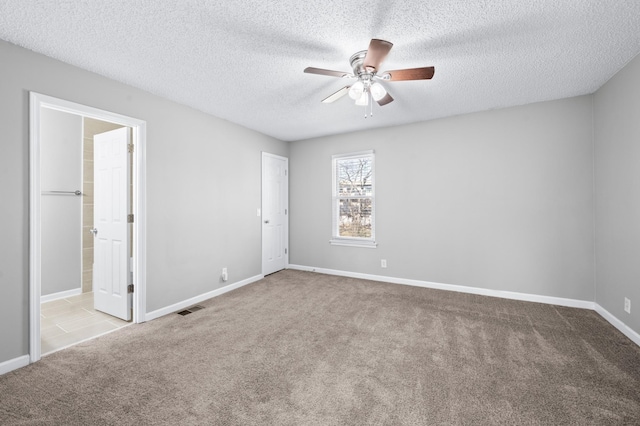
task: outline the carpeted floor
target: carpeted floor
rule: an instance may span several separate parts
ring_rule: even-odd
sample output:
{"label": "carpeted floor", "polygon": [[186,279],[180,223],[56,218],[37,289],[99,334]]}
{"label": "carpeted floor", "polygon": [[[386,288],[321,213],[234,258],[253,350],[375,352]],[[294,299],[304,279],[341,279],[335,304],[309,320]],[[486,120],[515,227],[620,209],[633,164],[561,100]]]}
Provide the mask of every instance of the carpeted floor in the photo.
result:
{"label": "carpeted floor", "polygon": [[85,425],[397,425],[464,424],[640,424],[640,348],[591,311],[293,271],[284,271],[201,304],[206,308],[186,316],[172,314],[144,324],[136,325],[46,357],[41,361],[0,377],[0,424]]}

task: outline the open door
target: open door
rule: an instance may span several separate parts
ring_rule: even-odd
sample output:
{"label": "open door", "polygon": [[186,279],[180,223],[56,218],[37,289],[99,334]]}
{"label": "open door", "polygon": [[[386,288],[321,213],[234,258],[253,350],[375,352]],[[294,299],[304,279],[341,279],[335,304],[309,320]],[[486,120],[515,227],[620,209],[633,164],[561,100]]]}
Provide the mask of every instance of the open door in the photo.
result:
{"label": "open door", "polygon": [[94,136],[94,226],[92,230],[94,237],[94,276],[93,285],[95,309],[127,321],[131,320],[131,306],[128,288],[130,273],[129,261],[130,255],[130,227],[128,223],[129,203],[130,173],[129,148],[130,140],[128,128],[125,127]]}
{"label": "open door", "polygon": [[262,152],[262,274],[267,275],[285,269],[288,263],[288,169],[288,158]]}

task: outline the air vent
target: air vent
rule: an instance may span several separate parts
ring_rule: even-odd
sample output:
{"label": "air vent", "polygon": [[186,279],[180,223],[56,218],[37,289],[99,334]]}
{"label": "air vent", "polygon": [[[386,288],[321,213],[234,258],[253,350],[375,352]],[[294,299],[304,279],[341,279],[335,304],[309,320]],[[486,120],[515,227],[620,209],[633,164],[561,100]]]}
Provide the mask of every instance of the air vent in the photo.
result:
{"label": "air vent", "polygon": [[200,305],[195,305],[191,307],[181,311],[177,312],[177,314],[184,316],[185,316],[194,312],[204,309],[204,307]]}

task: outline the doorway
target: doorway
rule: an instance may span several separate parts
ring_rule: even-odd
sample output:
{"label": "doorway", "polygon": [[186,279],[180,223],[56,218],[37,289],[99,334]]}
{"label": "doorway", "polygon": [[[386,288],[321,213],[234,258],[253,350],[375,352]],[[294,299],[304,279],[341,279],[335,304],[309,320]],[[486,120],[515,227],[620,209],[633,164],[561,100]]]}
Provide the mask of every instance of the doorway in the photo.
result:
{"label": "doorway", "polygon": [[262,152],[262,159],[262,268],[262,275],[268,275],[284,269],[288,266],[288,162],[288,158]]}
{"label": "doorway", "polygon": [[[43,179],[50,171],[44,166],[43,157],[51,154],[43,142],[46,138],[41,131],[41,124],[51,112],[65,113],[74,119],[88,120],[92,123],[112,123],[111,127],[126,128],[127,143],[124,147],[125,152],[132,148],[131,159],[126,161],[126,168],[132,171],[115,179],[121,179],[125,176],[125,182],[130,180],[131,185],[126,184],[123,191],[127,192],[124,201],[127,211],[125,222],[133,221],[125,227],[125,240],[127,248],[133,240],[132,250],[134,255],[129,256],[130,250],[125,250],[121,265],[126,263],[131,272],[121,281],[126,281],[124,293],[121,288],[115,292],[133,308],[133,323],[144,322],[144,313],[146,284],[145,201],[145,167],[146,123],[140,120],[31,92],[30,97],[30,292],[30,361],[34,362],[40,359],[42,350],[41,333],[41,308],[43,283],[49,285],[42,275],[49,273],[50,269],[44,268],[43,257],[43,236],[48,237],[52,227],[47,225],[45,214],[52,199],[57,203],[65,201],[67,210],[70,199],[64,200],[63,196],[83,198],[83,191],[89,191],[84,184],[82,190],[57,192],[43,187]],[[64,291],[58,295],[67,296],[57,300],[64,310],[77,302],[80,305],[94,302],[85,295],[65,294]],[[83,262],[82,270],[76,272],[76,268],[56,268],[62,270],[69,269],[75,274],[85,275],[82,281],[86,289],[88,279],[92,281],[93,271],[86,271],[86,262]],[[86,216],[93,215],[93,206],[82,205],[82,210]],[[61,197],[49,197],[43,204],[43,189],[48,189],[48,195],[58,195]],[[89,245],[93,241],[82,233],[80,239]],[[127,293],[129,281],[134,283],[133,294]],[[71,238],[71,243],[78,243],[78,239]],[[88,259],[87,253],[83,253],[82,258]],[[88,312],[88,305],[82,308]],[[88,225],[86,220],[82,225]]]}

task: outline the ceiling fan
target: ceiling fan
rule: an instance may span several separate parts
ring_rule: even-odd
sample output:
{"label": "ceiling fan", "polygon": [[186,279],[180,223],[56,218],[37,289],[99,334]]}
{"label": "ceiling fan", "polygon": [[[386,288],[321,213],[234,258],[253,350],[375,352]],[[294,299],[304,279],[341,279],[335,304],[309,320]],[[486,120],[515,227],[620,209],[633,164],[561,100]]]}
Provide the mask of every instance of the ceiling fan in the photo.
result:
{"label": "ceiling fan", "polygon": [[[372,39],[367,50],[360,51],[351,56],[350,61],[353,73],[344,72],[311,67],[307,67],[303,72],[308,73],[344,78],[357,79],[355,83],[344,87],[322,100],[323,103],[331,103],[341,98],[348,93],[357,105],[369,107],[369,115],[372,116],[372,105],[375,100],[381,107],[394,100],[379,81],[427,80],[432,78],[435,70],[433,66],[417,68],[395,70],[378,73],[380,65],[389,52],[393,44],[387,41],[379,39]],[[365,111],[365,118],[368,116]]]}

